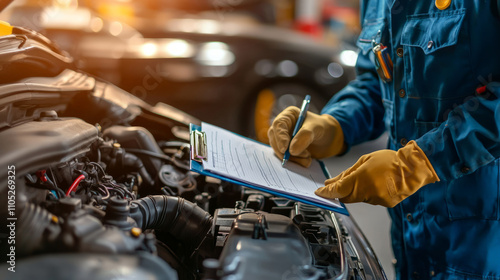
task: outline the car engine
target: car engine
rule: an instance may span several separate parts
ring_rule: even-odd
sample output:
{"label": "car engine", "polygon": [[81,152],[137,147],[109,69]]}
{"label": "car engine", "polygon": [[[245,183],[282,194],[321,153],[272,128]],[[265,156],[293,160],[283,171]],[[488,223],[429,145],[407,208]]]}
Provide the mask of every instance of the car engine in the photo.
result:
{"label": "car engine", "polygon": [[1,254],[0,278],[7,279],[386,279],[372,250],[352,218],[325,210],[191,172],[189,166],[190,152],[188,123],[200,124],[198,120],[165,104],[150,105],[113,85],[78,70],[75,61],[40,33],[14,26],[12,34],[0,37],[0,164],[3,169],[0,173],[0,218],[7,224],[0,229],[0,250]]}

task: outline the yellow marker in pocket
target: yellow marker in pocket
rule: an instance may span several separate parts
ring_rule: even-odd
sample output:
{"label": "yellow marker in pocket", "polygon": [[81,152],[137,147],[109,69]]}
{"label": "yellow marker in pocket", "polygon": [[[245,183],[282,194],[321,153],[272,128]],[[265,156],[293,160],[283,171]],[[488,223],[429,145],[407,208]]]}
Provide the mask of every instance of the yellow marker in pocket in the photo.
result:
{"label": "yellow marker in pocket", "polygon": [[373,51],[375,55],[375,62],[376,70],[379,75],[379,76],[384,82],[388,82],[392,81],[393,63],[388,51],[387,47],[380,43],[376,44],[374,43]]}

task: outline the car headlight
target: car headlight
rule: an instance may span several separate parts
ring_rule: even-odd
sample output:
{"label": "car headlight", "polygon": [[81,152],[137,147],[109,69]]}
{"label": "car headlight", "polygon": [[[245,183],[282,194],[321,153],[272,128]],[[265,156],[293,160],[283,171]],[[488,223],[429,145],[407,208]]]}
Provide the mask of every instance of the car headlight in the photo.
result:
{"label": "car headlight", "polygon": [[221,42],[209,42],[202,45],[197,56],[196,60],[201,64],[211,66],[226,66],[230,65],[235,62],[235,57],[234,53],[230,50],[228,44]]}

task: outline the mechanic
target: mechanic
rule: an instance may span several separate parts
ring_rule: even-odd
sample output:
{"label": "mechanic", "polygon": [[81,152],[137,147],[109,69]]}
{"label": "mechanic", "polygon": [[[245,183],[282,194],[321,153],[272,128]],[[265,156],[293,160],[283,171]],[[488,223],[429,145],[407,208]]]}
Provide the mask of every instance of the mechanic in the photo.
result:
{"label": "mechanic", "polygon": [[325,181],[325,186],[317,190],[315,194],[328,198],[339,198],[344,203],[365,202],[388,207],[392,222],[391,232],[393,250],[397,261],[396,274],[398,279],[500,279],[500,99],[500,59],[500,22],[497,0],[480,1],[476,0],[364,0],[361,4],[362,31],[357,42],[360,51],[356,66],[357,78],[331,99],[319,115],[309,112],[301,129],[291,142],[290,135],[300,110],[290,106],[277,116],[268,133],[273,150],[281,159],[290,142],[291,160],[309,166],[312,158],[322,158],[346,153],[352,145],[379,137],[385,131],[389,132],[388,150],[381,150],[363,156],[351,167],[336,177]]}

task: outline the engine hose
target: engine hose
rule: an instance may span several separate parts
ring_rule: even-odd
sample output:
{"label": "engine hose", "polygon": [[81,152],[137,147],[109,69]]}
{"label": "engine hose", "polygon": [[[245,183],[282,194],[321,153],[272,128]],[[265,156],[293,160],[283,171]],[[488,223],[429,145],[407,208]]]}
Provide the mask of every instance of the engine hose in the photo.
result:
{"label": "engine hose", "polygon": [[143,230],[150,229],[163,230],[169,233],[184,244],[193,249],[199,246],[209,231],[212,225],[212,218],[210,214],[196,205],[182,198],[163,195],[155,195],[146,197],[133,201],[132,205],[137,205],[138,211],[132,210],[136,206],[131,206],[131,216]]}
{"label": "engine hose", "polygon": [[123,165],[124,166],[128,166],[133,168],[138,171],[142,178],[148,185],[154,185],[154,181],[149,174],[146,169],[142,161],[138,157],[133,154],[129,153],[124,153],[122,158],[121,161]]}
{"label": "engine hose", "polygon": [[142,181],[146,183],[147,185],[152,186],[154,185],[154,181],[149,174],[142,160],[135,155],[130,153],[126,153],[123,149],[120,148],[110,154],[103,156],[104,161],[106,161],[108,165],[108,170],[113,174],[121,174],[123,171],[123,169],[129,169],[138,172],[142,178]]}
{"label": "engine hose", "polygon": [[44,247],[48,245],[50,239],[51,239],[58,235],[60,231],[60,227],[56,222],[54,216],[46,210],[34,204],[28,203],[23,203],[19,209],[20,213],[17,220],[18,222],[18,227],[16,230],[17,234],[16,239],[16,243],[21,245],[16,247],[20,256],[25,256],[30,255],[35,252],[44,250]]}

